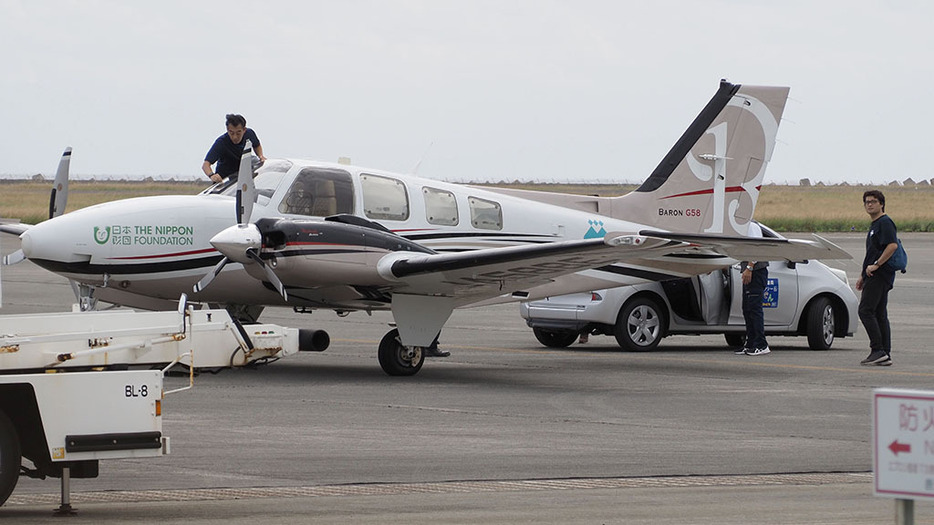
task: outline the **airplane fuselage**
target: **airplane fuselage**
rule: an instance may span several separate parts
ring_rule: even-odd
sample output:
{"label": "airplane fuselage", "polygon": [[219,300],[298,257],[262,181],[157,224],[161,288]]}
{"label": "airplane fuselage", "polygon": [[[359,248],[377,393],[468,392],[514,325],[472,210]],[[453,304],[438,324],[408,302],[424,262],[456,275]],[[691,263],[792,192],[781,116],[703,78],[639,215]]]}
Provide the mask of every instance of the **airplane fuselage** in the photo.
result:
{"label": "airplane fuselage", "polygon": [[[388,308],[388,297],[379,294],[380,283],[373,262],[391,249],[353,241],[321,244],[306,243],[304,256],[314,257],[320,270],[304,277],[301,288],[284,301],[268,283],[245,277],[243,265],[229,264],[211,287],[194,294],[191,287],[222,258],[209,242],[217,233],[235,224],[234,196],[236,185],[218,186],[198,195],[142,197],[100,204],[47,220],[23,234],[23,250],[31,261],[63,276],[125,297],[122,304],[133,306],[134,295],[175,301],[184,292],[196,301],[212,303],[306,306],[349,310]],[[592,213],[533,201],[478,188],[338,164],[293,160],[268,162],[255,178],[258,196],[253,211],[253,221],[280,217],[314,222],[338,214],[352,214],[377,223],[408,240],[435,252],[451,252],[534,243],[602,237],[608,232],[637,232],[647,226]],[[575,290],[591,280],[593,289],[697,273],[678,271],[685,261],[672,261],[667,268],[654,264],[640,270],[638,263],[586,271],[565,278]],[[547,287],[547,295],[562,291],[560,281]],[[723,258],[703,262],[714,267],[723,265]],[[276,272],[289,272],[285,264]]]}

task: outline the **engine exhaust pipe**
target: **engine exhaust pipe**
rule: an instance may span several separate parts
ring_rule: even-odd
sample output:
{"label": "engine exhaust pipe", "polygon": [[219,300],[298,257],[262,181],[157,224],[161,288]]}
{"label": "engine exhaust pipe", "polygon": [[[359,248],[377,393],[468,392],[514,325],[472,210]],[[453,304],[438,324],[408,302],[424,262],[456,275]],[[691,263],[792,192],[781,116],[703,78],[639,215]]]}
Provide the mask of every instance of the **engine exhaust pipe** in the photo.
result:
{"label": "engine exhaust pipe", "polygon": [[299,329],[299,350],[303,351],[322,352],[328,348],[330,341],[329,335],[325,330],[305,329]]}

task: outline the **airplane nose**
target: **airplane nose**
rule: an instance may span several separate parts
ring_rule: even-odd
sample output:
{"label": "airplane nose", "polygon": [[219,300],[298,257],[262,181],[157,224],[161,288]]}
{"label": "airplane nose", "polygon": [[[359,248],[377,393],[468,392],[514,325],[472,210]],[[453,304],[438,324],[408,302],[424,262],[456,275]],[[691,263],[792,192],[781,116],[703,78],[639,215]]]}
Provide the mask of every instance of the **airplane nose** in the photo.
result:
{"label": "airplane nose", "polygon": [[226,228],[217,234],[210,240],[210,244],[221,253],[231,260],[245,264],[251,261],[246,252],[251,249],[258,251],[262,244],[262,236],[259,230],[253,223],[249,224],[240,224]]}

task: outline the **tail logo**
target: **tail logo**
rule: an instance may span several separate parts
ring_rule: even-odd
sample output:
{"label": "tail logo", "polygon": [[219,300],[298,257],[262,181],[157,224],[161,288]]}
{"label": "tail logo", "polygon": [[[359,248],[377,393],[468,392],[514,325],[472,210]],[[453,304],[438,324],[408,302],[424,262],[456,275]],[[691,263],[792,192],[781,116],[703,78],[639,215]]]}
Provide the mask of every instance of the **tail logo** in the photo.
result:
{"label": "tail logo", "polygon": [[[706,133],[714,138],[714,153],[695,156],[693,152],[689,152],[686,159],[691,172],[700,181],[710,183],[713,202],[711,208],[713,214],[710,225],[704,232],[716,234],[723,233],[727,219],[735,232],[746,232],[747,224],[740,225],[736,221],[735,214],[740,205],[741,194],[746,192],[753,203],[757,201],[759,190],[765,175],[765,170],[774,148],[774,138],[777,134],[779,124],[767,106],[756,98],[747,95],[734,97],[728,104],[753,115],[761,127],[765,138],[764,150],[755,174],[737,186],[727,187],[727,161],[733,159],[727,156],[727,147],[730,142],[727,122],[722,122],[708,129]],[[735,196],[727,202],[727,193]]]}

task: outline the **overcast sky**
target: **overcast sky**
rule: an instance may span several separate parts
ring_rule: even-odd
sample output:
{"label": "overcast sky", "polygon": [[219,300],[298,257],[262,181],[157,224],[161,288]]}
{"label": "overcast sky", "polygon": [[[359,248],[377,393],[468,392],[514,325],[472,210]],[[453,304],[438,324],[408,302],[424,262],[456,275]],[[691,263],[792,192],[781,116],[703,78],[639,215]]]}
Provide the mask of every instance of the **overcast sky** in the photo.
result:
{"label": "overcast sky", "polygon": [[927,0],[877,1],[656,0],[650,1],[525,0],[293,1],[106,1],[0,0],[0,44],[4,50],[0,78],[0,176],[53,173],[64,146],[74,146],[72,173],[78,176],[203,177],[199,167],[212,141],[224,131],[224,114],[241,112],[258,134],[267,156],[334,160],[343,155],[359,165],[421,175],[442,180],[641,181],[649,174],[726,77],[735,83],[791,86],[791,95],[765,182],[796,183],[802,178],[827,182],[874,183],[934,177],[929,163],[934,105],[928,98],[934,85],[934,3]]}

